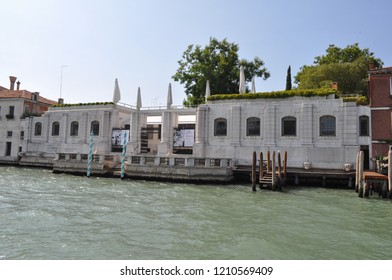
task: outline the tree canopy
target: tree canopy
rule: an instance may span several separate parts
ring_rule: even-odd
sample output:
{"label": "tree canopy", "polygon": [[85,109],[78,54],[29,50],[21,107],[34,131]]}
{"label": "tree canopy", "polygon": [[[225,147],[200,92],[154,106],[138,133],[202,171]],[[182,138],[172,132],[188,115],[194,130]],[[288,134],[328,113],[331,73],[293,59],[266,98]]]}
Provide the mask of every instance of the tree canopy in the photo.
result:
{"label": "tree canopy", "polygon": [[[252,78],[256,76],[266,79],[271,75],[264,66],[264,62],[260,58],[256,57],[251,61],[244,59],[240,60],[238,55],[239,47],[237,44],[228,42],[226,39],[219,41],[214,38],[210,38],[209,44],[204,47],[197,45],[189,45],[182,56],[182,60],[178,61],[179,67],[172,78],[185,86],[185,92],[188,98],[184,100],[184,105],[197,105],[205,102],[205,97],[206,83],[209,79],[211,92],[223,94],[238,93],[239,89],[239,69],[240,65],[244,66],[246,81],[250,82]],[[246,91],[249,92],[249,87]]]}
{"label": "tree canopy", "polygon": [[299,89],[304,89],[330,87],[332,82],[337,82],[338,84],[339,92],[346,94],[358,94],[365,95],[367,91],[367,73],[369,63],[373,63],[376,68],[382,67],[383,63],[380,58],[375,58],[373,52],[370,52],[368,48],[361,49],[357,43],[345,47],[343,49],[332,44],[327,49],[325,54],[320,56],[316,56],[312,66],[304,65],[300,70],[295,77],[295,83],[297,83]]}

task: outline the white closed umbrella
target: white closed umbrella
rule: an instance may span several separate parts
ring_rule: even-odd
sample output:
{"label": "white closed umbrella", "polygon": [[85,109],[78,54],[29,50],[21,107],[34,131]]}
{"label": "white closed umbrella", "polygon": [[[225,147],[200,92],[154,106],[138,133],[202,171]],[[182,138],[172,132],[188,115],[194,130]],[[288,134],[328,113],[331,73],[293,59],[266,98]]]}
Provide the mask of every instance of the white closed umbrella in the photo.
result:
{"label": "white closed umbrella", "polygon": [[116,77],[115,82],[113,97],[113,101],[116,105],[121,99],[121,95],[119,87],[117,78]]}
{"label": "white closed umbrella", "polygon": [[141,91],[140,87],[138,87],[137,100],[136,106],[139,111],[142,106]]}
{"label": "white closed umbrella", "polygon": [[171,83],[169,83],[167,98],[167,109],[170,109],[172,105],[173,101],[172,100],[172,92]]}
{"label": "white closed umbrella", "polygon": [[207,102],[207,98],[211,95],[210,88],[209,80],[207,80],[206,84],[205,99]]}
{"label": "white closed umbrella", "polygon": [[252,93],[256,93],[255,80],[253,76],[252,81]]}
{"label": "white closed umbrella", "polygon": [[244,67],[242,66],[240,66],[240,75],[239,88],[239,92],[240,94],[245,93],[245,87],[246,89],[245,82],[245,78]]}

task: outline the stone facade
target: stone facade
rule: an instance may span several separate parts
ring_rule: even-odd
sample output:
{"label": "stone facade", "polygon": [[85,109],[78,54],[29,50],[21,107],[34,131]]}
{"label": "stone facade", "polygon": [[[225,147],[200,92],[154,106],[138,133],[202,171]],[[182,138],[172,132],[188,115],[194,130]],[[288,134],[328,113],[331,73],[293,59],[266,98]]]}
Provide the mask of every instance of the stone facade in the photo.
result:
{"label": "stone facade", "polygon": [[[189,130],[195,127],[195,137],[191,155],[183,154],[179,162],[191,163],[203,160],[214,163],[223,159],[232,165],[239,164],[250,165],[253,152],[280,151],[288,151],[288,167],[304,167],[305,162],[310,163],[312,168],[341,169],[348,165],[355,165],[357,152],[361,149],[368,149],[371,144],[370,108],[366,106],[361,106],[335,98],[333,94],[326,97],[294,97],[278,99],[248,99],[212,101],[199,105],[197,109],[172,106],[170,101],[171,93],[169,86],[168,105],[162,108],[141,108],[141,100],[136,107],[118,103],[74,105],[67,105],[52,107],[39,117],[27,117],[18,121],[16,133],[6,134],[12,121],[2,119],[9,113],[1,111],[1,132],[6,143],[8,138],[19,141],[15,149],[15,161],[19,152],[25,162],[29,164],[39,158],[41,163],[47,160],[49,165],[55,158],[61,161],[74,160],[77,164],[85,159],[90,150],[90,133],[93,132],[93,152],[99,163],[105,164],[108,158],[116,158],[117,163],[124,141],[118,142],[115,150],[112,138],[115,131],[127,131],[126,157],[131,163],[133,158],[146,159],[145,155],[156,157],[152,162],[160,162],[160,158],[174,163],[179,155],[174,153],[174,130],[180,126],[180,117],[196,116],[196,123],[191,126],[182,126]],[[15,115],[22,115],[25,107],[3,100],[2,107],[14,106]],[[160,118],[153,125],[147,120],[152,117]],[[152,131],[158,135],[144,135]],[[3,149],[9,144],[1,143]],[[0,150],[0,156],[7,152]],[[373,155],[371,150],[367,160]],[[206,162],[203,166],[210,166]]]}
{"label": "stone facade", "polygon": [[27,142],[29,135],[29,131],[25,129],[25,124],[32,120],[32,116],[38,116],[43,114],[51,106],[57,102],[41,97],[38,92],[32,92],[25,90],[19,90],[20,82],[17,83],[17,89],[14,88],[16,77],[10,76],[10,88],[1,87],[0,90],[0,162],[7,163],[18,163],[20,156],[20,152],[24,151],[22,142]]}
{"label": "stone facade", "polygon": [[359,107],[354,103],[345,103],[340,99],[335,99],[334,94],[327,97],[293,97],[285,99],[259,99],[248,101],[214,101],[197,107],[196,136],[193,155],[197,157],[230,158],[241,164],[251,164],[251,158],[253,151],[262,152],[277,150],[288,152],[288,167],[303,167],[305,161],[311,161],[313,168],[321,168],[342,169],[345,163],[354,164],[356,161],[356,155],[361,146],[370,144],[370,136],[359,136],[359,117],[364,116],[369,117],[370,111],[368,107]]}
{"label": "stone facade", "polygon": [[95,153],[102,154],[107,154],[111,153],[112,143],[111,139],[113,129],[129,130],[129,118],[131,109],[122,106],[111,104],[105,105],[93,105],[62,107],[53,107],[41,117],[29,118],[24,124],[24,130],[29,132],[29,137],[23,143],[23,150],[27,156],[38,155],[36,154],[54,158],[56,154],[62,153],[75,154],[89,154],[90,131],[93,131],[93,149]]}

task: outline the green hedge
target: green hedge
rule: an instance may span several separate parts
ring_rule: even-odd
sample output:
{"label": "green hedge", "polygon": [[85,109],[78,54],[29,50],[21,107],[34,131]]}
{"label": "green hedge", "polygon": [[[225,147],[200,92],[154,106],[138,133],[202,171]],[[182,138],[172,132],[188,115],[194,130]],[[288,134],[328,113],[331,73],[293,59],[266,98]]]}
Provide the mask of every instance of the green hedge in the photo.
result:
{"label": "green hedge", "polygon": [[276,98],[287,98],[297,96],[307,97],[318,96],[327,96],[331,94],[337,94],[336,90],[329,88],[328,89],[322,88],[323,89],[299,90],[299,89],[283,91],[265,92],[255,93],[233,94],[216,94],[212,95],[207,98],[208,101],[226,100],[241,99],[258,99],[269,98],[267,99]]}
{"label": "green hedge", "polygon": [[369,105],[369,100],[364,96],[345,96],[347,97],[342,97],[344,103],[345,102],[356,102],[357,106],[358,105],[364,106]]}
{"label": "green hedge", "polygon": [[114,105],[114,102],[97,102],[93,103],[83,103],[67,104],[56,104],[52,106],[54,107],[69,107],[82,106],[86,106],[103,105]]}

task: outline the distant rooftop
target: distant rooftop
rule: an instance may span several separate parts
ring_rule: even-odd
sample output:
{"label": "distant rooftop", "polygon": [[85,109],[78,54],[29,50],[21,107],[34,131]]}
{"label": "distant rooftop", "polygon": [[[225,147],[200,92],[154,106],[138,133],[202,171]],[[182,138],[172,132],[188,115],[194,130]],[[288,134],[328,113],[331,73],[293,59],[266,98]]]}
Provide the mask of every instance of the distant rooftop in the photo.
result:
{"label": "distant rooftop", "polygon": [[[17,77],[13,76],[9,76],[10,82],[10,87],[6,88],[2,86],[0,86],[0,99],[19,98],[26,100],[32,100],[49,105],[53,105],[59,103],[57,102],[40,96],[38,92],[31,92],[27,90],[20,90],[20,81],[17,81]],[[16,91],[15,88],[15,83],[16,85]]]}
{"label": "distant rooftop", "polygon": [[392,74],[392,67],[386,67],[382,68],[378,68],[369,70],[368,73],[372,75],[373,73],[373,75],[382,74]]}
{"label": "distant rooftop", "polygon": [[0,89],[0,99],[19,98],[21,98],[27,100],[32,100],[32,95],[35,94],[37,95],[37,102],[46,103],[44,104],[52,105],[57,104],[57,102],[40,96],[39,95],[38,93],[33,93],[29,91],[25,90],[12,90],[4,89],[2,86]]}

